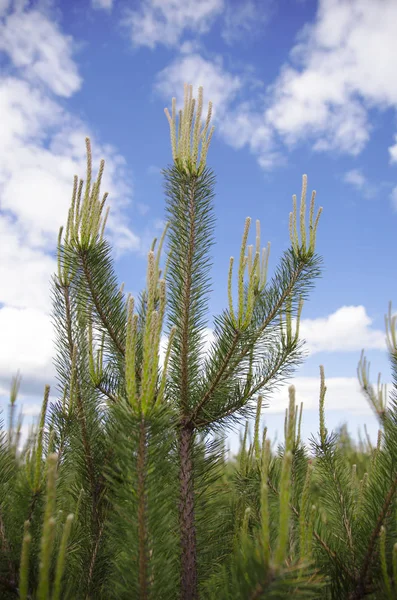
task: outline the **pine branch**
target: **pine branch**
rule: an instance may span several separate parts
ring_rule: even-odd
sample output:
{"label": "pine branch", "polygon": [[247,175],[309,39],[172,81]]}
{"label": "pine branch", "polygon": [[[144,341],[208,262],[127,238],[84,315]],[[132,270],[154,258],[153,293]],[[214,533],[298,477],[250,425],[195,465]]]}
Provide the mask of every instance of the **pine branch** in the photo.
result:
{"label": "pine branch", "polygon": [[397,488],[397,476],[392,483],[384,501],[374,528],[370,537],[367,550],[359,575],[357,579],[355,588],[352,594],[350,595],[349,600],[360,600],[367,594],[367,576],[372,562],[377,540],[392,502],[396,494]]}
{"label": "pine branch", "polygon": [[[344,571],[347,576],[351,579],[354,579],[354,576],[348,569],[339,559],[337,555],[328,545],[314,529],[313,535],[317,541],[325,551],[330,558],[338,564],[338,568]],[[269,477],[267,481],[269,486],[269,487],[275,495],[279,496],[279,492],[272,482]],[[300,517],[300,512],[292,503],[288,503],[291,509],[299,521]],[[306,526],[308,523],[306,520]]]}
{"label": "pine branch", "polygon": [[117,398],[102,385],[100,384],[102,383],[97,383],[95,387],[112,402],[115,403],[117,402]]}
{"label": "pine branch", "polygon": [[[320,259],[312,255],[295,259],[291,251],[283,258],[282,268],[286,272],[284,276],[277,274],[272,283],[273,291],[266,290],[255,294],[253,313],[253,323],[251,328],[246,332],[235,330],[228,350],[203,397],[196,406],[191,418],[193,423],[197,422],[200,413],[204,407],[213,397],[220,383],[227,381],[235,375],[243,361],[255,345],[263,336],[266,330],[278,315],[286,301],[294,295],[295,289],[301,278],[305,279],[308,273],[312,272],[312,277],[318,277],[317,264]],[[267,310],[266,296],[270,297],[275,296],[275,303]],[[241,340],[243,345],[236,356],[235,353]],[[227,328],[229,319],[224,319],[224,324]],[[290,265],[299,262],[291,271]],[[300,295],[303,296],[304,291],[300,289]],[[279,287],[284,291],[278,294]],[[264,315],[264,307],[268,314]],[[280,286],[280,280],[285,284]],[[215,357],[209,358],[212,362]],[[263,299],[265,299],[265,303],[263,307]]]}
{"label": "pine branch", "polygon": [[198,421],[200,411],[203,409],[206,404],[212,397],[219,383],[222,379],[229,364],[237,347],[238,343],[240,339],[240,332],[236,332],[234,336],[230,347],[228,353],[227,353],[223,362],[208,390],[206,392],[203,397],[196,406],[189,420],[194,424]]}
{"label": "pine branch", "polygon": [[[87,589],[90,590],[92,584],[94,569],[98,553],[100,543],[103,535],[105,524],[105,519],[100,526],[98,533],[97,538],[94,545],[89,567],[87,582]],[[86,600],[90,600],[90,595],[87,591]]]}
{"label": "pine branch", "polygon": [[103,309],[98,297],[90,270],[86,252],[81,252],[80,257],[82,264],[85,276],[91,296],[92,300],[97,311],[105,328],[117,349],[123,357],[125,353],[125,349],[118,337],[110,321],[107,317]]}
{"label": "pine branch", "polygon": [[[80,429],[84,463],[89,484],[91,501],[91,533],[92,537],[90,557],[85,577],[88,595],[89,594],[100,541],[102,536],[104,522],[100,512],[101,496],[105,486],[105,481],[97,476],[95,451],[93,447],[91,425],[87,420],[88,416],[86,402],[83,396],[83,389],[80,377],[80,370],[77,364],[78,359],[85,362],[86,350],[81,343],[84,337],[85,329],[84,313],[77,305],[77,315],[75,310],[76,302],[76,293],[78,302],[79,279],[81,275],[75,261],[76,269],[70,278],[65,275],[68,267],[74,260],[74,255],[71,249],[63,248],[63,264],[59,261],[58,281],[56,278],[54,284],[55,291],[62,292],[64,313],[62,323],[66,331],[66,340],[60,339],[66,351],[64,355],[71,366],[69,385],[70,400],[69,405],[69,416],[75,411]],[[73,333],[73,319],[72,315],[77,316],[76,328]],[[75,299],[71,298],[71,287],[75,295]],[[59,450],[64,451],[64,440]],[[60,231],[59,242],[59,255],[61,255],[60,238]],[[54,300],[56,308],[57,296]],[[73,279],[74,285],[70,286]],[[62,267],[64,272],[60,273]],[[72,256],[67,255],[71,252]]]}

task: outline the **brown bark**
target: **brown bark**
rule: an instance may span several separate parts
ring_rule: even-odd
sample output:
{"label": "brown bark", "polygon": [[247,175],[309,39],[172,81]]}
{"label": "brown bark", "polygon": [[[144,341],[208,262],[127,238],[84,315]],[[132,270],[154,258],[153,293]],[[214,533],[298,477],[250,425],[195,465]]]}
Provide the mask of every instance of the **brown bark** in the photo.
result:
{"label": "brown bark", "polygon": [[194,505],[193,466],[192,454],[194,430],[189,424],[183,424],[180,431],[180,513],[181,558],[181,600],[197,600],[198,596],[197,585],[197,552]]}
{"label": "brown bark", "polygon": [[138,526],[139,560],[139,578],[140,600],[146,600],[148,597],[148,570],[147,541],[146,506],[145,480],[146,478],[146,431],[143,417],[140,424],[140,429],[137,466],[138,472]]}

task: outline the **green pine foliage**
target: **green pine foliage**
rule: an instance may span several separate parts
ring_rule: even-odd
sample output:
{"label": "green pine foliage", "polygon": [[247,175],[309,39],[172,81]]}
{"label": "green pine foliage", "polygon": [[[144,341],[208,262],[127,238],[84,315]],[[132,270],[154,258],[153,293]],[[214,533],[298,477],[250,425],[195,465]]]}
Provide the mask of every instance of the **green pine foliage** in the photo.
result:
{"label": "green pine foliage", "polygon": [[[40,420],[21,447],[21,418],[16,416],[20,375],[12,381],[8,422],[0,425],[0,597],[26,600],[113,599],[167,600],[293,598],[345,600],[397,598],[397,320],[390,307],[386,320],[386,337],[393,375],[393,388],[389,398],[379,379],[376,391],[370,383],[369,367],[363,354],[357,369],[362,390],[379,420],[379,437],[375,448],[367,437],[354,445],[345,427],[330,433],[325,425],[326,391],[324,368],[320,368],[319,399],[319,431],[307,446],[301,441],[302,404],[297,401],[295,388],[290,386],[283,441],[276,449],[259,423],[269,392],[292,375],[305,356],[298,330],[303,304],[320,272],[321,260],[314,249],[321,208],[314,218],[315,193],[311,196],[308,231],[306,224],[307,180],[304,176],[299,210],[295,195],[290,220],[291,244],[268,279],[269,244],[262,249],[260,224],[257,220],[254,243],[249,245],[251,219],[246,219],[238,261],[231,257],[225,291],[226,307],[212,324],[214,336],[208,351],[204,352],[214,239],[215,175],[206,163],[211,136],[211,104],[203,121],[203,90],[195,101],[191,86],[185,86],[184,106],[177,119],[175,98],[167,115],[170,126],[173,164],[164,170],[167,226],[148,254],[146,287],[137,299],[127,296],[115,277],[111,248],[104,236],[108,210],[104,211],[107,196],[100,193],[104,162],[93,180],[90,142],[87,138],[87,173],[85,183],[75,177],[68,220],[58,237],[58,269],[52,280],[53,319],[56,336],[57,401],[49,403],[50,387],[45,388]],[[246,422],[238,454],[231,458],[225,448],[226,432]]]}

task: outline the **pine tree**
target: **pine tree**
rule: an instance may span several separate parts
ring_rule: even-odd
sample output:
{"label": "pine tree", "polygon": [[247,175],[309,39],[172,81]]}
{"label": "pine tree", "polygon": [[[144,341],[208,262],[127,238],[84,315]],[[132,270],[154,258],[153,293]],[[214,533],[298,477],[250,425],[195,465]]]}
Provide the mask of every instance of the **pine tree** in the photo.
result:
{"label": "pine tree", "polygon": [[[234,258],[230,260],[228,292],[229,306],[215,321],[214,340],[208,357],[202,356],[202,339],[206,323],[207,302],[210,285],[209,273],[214,219],[212,199],[214,194],[214,175],[205,163],[213,128],[207,137],[212,107],[210,102],[204,129],[200,135],[203,94],[200,88],[194,125],[195,101],[192,97],[192,86],[185,86],[184,108],[179,115],[179,130],[176,134],[176,100],[172,104],[172,116],[166,111],[170,126],[174,165],[165,171],[168,222],[169,220],[168,320],[175,333],[170,358],[169,402],[176,407],[178,414],[179,451],[181,570],[181,596],[187,600],[198,598],[197,541],[196,537],[194,444],[196,433],[203,431],[208,434],[250,410],[250,401],[260,392],[270,388],[292,371],[301,358],[298,333],[292,334],[291,318],[295,311],[299,322],[303,300],[319,270],[319,259],[314,254],[316,230],[321,210],[313,224],[314,193],[310,209],[310,238],[307,243],[305,221],[306,181],[304,177],[300,214],[301,244],[298,239],[296,217],[296,198],[290,218],[292,248],[283,258],[281,266],[268,286],[266,279],[269,247],[261,252],[260,225],[258,221],[255,248],[247,245],[251,219],[246,219],[238,269],[238,300],[235,308],[232,297],[232,278]],[[282,312],[285,307],[286,325],[284,332]],[[198,156],[200,139],[202,144],[200,162]]]}

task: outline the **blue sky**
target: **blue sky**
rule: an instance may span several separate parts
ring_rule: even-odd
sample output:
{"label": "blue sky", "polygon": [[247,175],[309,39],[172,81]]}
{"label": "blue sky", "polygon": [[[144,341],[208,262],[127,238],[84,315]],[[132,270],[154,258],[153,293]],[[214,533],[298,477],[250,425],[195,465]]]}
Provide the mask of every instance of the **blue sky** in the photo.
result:
{"label": "blue sky", "polygon": [[[28,421],[37,413],[45,383],[51,383],[53,398],[56,393],[50,314],[49,278],[54,271],[58,227],[66,222],[74,173],[84,176],[84,136],[91,136],[96,166],[102,156],[106,159],[104,186],[109,192],[111,211],[107,231],[114,248],[117,275],[127,291],[137,295],[144,285],[147,252],[152,239],[161,232],[165,210],[160,169],[171,162],[168,124],[163,111],[175,95],[180,103],[184,82],[204,86],[204,101],[213,100],[215,132],[206,162],[216,171],[216,240],[209,320],[225,306],[229,256],[238,254],[245,216],[261,220],[263,243],[271,240],[270,275],[289,244],[288,223],[292,193],[300,194],[302,173],[307,173],[309,189],[317,190],[317,206],[323,206],[316,247],[324,260],[323,274],[302,313],[301,334],[306,340],[310,355],[294,379],[298,401],[304,400],[304,436],[316,431],[320,364],[324,364],[328,390],[327,401],[329,429],[346,420],[353,435],[364,422],[375,439],[377,426],[355,379],[361,349],[365,347],[374,381],[381,370],[384,382],[390,381],[383,320],[390,299],[397,308],[395,243],[397,220],[397,80],[395,76],[397,49],[397,3],[393,0],[258,0],[141,0],[49,0],[25,2],[0,0],[0,107],[2,134],[0,169],[0,404],[6,408],[12,374],[19,368],[23,376],[20,397]],[[288,395],[286,387],[275,393],[262,417],[273,433],[281,430]]]}

